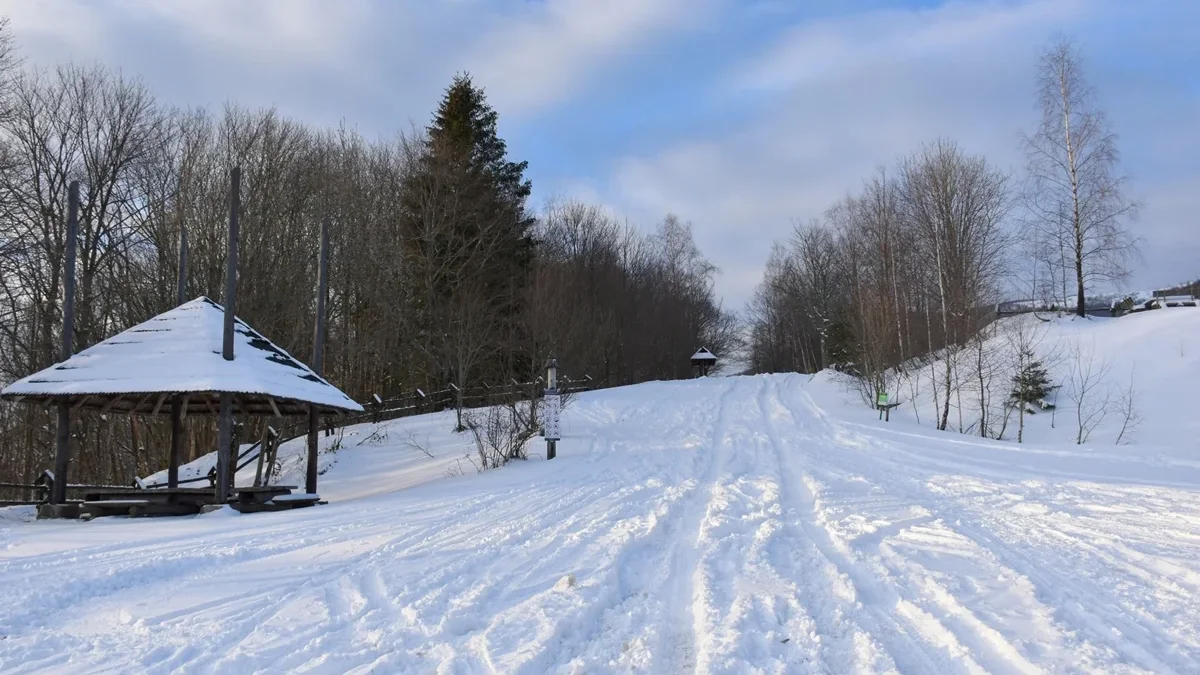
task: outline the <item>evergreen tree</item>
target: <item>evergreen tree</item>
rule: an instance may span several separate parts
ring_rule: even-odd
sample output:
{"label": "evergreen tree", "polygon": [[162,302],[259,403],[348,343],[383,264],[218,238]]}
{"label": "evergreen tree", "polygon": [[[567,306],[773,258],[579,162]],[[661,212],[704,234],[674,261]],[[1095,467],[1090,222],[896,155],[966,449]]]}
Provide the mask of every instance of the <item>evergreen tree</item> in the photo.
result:
{"label": "evergreen tree", "polygon": [[508,161],[506,144],[497,134],[498,113],[488,105],[484,92],[464,73],[453,78],[422,141],[416,148],[400,192],[406,259],[405,273],[413,281],[408,316],[421,325],[422,343],[416,351],[430,360],[426,372],[438,373],[463,388],[471,381],[500,381],[519,374],[525,363],[520,354],[524,292],[533,262],[533,219],[526,207],[532,184],[523,176],[528,163]]}
{"label": "evergreen tree", "polygon": [[1021,361],[1025,364],[1017,375],[1013,377],[1014,387],[1010,394],[1010,399],[1016,405],[1032,404],[1047,410],[1050,406],[1043,401],[1049,395],[1051,388],[1051,382],[1045,366],[1030,352],[1026,351],[1022,355]]}

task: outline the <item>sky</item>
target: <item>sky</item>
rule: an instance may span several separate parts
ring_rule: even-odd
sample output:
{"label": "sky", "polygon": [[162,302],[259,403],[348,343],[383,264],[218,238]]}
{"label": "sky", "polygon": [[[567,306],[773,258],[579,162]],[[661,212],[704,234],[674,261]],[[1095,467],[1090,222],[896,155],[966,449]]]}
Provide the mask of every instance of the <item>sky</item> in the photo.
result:
{"label": "sky", "polygon": [[698,245],[722,269],[716,284],[727,308],[740,309],[758,282],[772,243],[858,188],[873,171],[938,138],[950,138],[1018,177],[1022,169],[1021,133],[1037,123],[1033,84],[1037,50],[1059,34],[1077,38],[1096,94],[1120,139],[1121,170],[1130,176],[1128,195],[1143,204],[1133,229],[1144,241],[1129,287],[1148,288],[1200,277],[1200,0],[595,0],[0,0],[28,65],[47,66],[67,61],[102,63],[143,78],[164,102],[181,105],[275,106],[282,114],[316,125],[347,124],[374,138],[425,124],[455,72],[469,72],[500,114],[500,131],[514,160],[529,160],[536,205],[550,198],[581,198],[599,203],[648,230],[669,211],[692,223]]}

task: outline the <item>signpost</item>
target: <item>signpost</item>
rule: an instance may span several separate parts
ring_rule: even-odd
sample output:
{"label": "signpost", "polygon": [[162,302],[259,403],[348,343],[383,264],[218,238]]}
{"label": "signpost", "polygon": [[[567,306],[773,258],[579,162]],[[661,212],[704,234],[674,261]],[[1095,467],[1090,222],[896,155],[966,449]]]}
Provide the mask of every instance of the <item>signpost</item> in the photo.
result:
{"label": "signpost", "polygon": [[557,361],[552,357],[547,361],[547,372],[546,387],[544,391],[543,410],[542,416],[543,424],[543,436],[546,441],[547,447],[546,455],[548,460],[556,458],[556,443],[561,437],[560,417],[561,413],[561,399],[557,387]]}
{"label": "signpost", "polygon": [[889,397],[887,393],[880,392],[877,397],[877,408],[880,414],[880,418],[886,422],[890,422],[890,410],[894,405],[889,404]]}

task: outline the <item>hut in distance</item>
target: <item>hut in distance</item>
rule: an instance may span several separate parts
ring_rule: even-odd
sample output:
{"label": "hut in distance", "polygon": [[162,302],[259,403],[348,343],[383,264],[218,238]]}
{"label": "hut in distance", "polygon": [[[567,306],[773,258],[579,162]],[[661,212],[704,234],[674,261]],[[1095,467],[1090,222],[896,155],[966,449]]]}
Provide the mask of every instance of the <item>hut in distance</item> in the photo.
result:
{"label": "hut in distance", "polygon": [[716,364],[717,358],[712,352],[705,347],[700,347],[691,357],[691,361],[694,377],[707,377],[712,367]]}

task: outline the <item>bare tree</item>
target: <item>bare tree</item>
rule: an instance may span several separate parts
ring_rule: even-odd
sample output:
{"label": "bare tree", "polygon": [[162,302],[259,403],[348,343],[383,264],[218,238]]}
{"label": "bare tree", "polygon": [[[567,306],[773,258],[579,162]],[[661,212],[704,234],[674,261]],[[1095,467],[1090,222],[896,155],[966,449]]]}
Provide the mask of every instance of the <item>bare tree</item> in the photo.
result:
{"label": "bare tree", "polygon": [[1065,296],[1068,285],[1075,287],[1075,313],[1085,316],[1085,293],[1094,283],[1126,278],[1129,258],[1137,252],[1137,241],[1126,228],[1126,223],[1136,215],[1137,204],[1124,196],[1126,178],[1118,172],[1117,138],[1103,112],[1097,106],[1095,93],[1084,76],[1082,58],[1076,44],[1068,38],[1059,38],[1040,55],[1037,78],[1037,89],[1042,118],[1035,132],[1024,139],[1029,180],[1025,203],[1041,244],[1041,259],[1060,280]]}
{"label": "bare tree", "polygon": [[1122,390],[1118,398],[1117,405],[1122,418],[1122,425],[1114,443],[1119,445],[1138,428],[1143,420],[1137,406],[1137,394],[1134,381],[1134,369],[1131,368],[1128,385]]}
{"label": "bare tree", "polygon": [[1112,367],[1111,361],[1096,357],[1094,344],[1085,347],[1078,341],[1071,346],[1068,367],[1068,397],[1076,407],[1076,443],[1081,445],[1087,441],[1096,427],[1111,410],[1113,405],[1113,395],[1111,385],[1105,380]]}
{"label": "bare tree", "polygon": [[906,212],[922,245],[925,259],[932,262],[942,338],[944,346],[941,408],[937,425],[939,429],[946,430],[960,351],[965,342],[978,331],[984,318],[978,309],[994,301],[999,282],[1007,272],[1007,257],[1011,236],[1005,225],[1010,203],[1007,175],[990,166],[983,157],[966,155],[954,142],[942,140],[928,146],[904,163],[902,170],[902,193]]}

